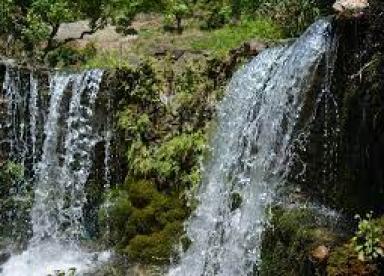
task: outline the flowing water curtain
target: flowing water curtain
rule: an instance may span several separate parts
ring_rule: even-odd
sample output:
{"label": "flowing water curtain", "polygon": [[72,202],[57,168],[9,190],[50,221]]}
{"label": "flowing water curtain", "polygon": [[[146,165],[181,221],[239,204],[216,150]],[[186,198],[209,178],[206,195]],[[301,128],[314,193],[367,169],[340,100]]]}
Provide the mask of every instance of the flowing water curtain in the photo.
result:
{"label": "flowing water curtain", "polygon": [[36,152],[37,142],[36,133],[36,129],[38,117],[37,106],[37,98],[38,82],[33,72],[25,72],[16,67],[6,66],[5,74],[3,84],[3,103],[6,113],[3,117],[2,149],[3,157],[7,162],[2,165],[8,167],[19,168],[21,175],[12,180],[7,199],[10,210],[1,210],[8,213],[8,218],[3,224],[11,223],[11,235],[19,242],[25,242],[26,238],[29,234],[29,219],[28,215],[31,202],[30,193],[28,192],[31,188],[31,180],[33,177],[34,164],[37,157]]}
{"label": "flowing water curtain", "polygon": [[[45,139],[41,161],[38,165],[37,178],[35,188],[35,203],[31,213],[34,230],[34,239],[38,241],[47,237],[55,239],[77,239],[84,234],[83,223],[83,207],[86,200],[84,190],[92,164],[92,153],[97,142],[101,139],[98,134],[93,132],[93,119],[95,104],[103,72],[99,70],[93,70],[78,74],[63,75],[59,74],[52,78],[51,85],[51,100],[49,113],[45,128],[46,139]],[[69,100],[69,108],[65,124],[64,133],[60,135],[59,129],[60,111],[65,92],[71,86],[72,95]],[[62,153],[58,154],[57,149],[60,144],[60,140],[64,140]]]}
{"label": "flowing water curtain", "polygon": [[187,225],[187,233],[193,243],[181,258],[181,263],[170,271],[169,275],[252,275],[256,273],[260,258],[261,235],[268,220],[267,211],[274,198],[276,189],[285,182],[291,163],[291,144],[303,131],[300,127],[299,121],[309,122],[305,111],[307,98],[314,86],[318,72],[324,64],[325,57],[332,49],[330,42],[333,38],[332,24],[327,20],[319,20],[308,29],[305,34],[292,45],[270,49],[263,52],[234,76],[219,110],[217,133],[212,143],[213,155],[207,167],[202,186],[198,196],[200,203]]}
{"label": "flowing water curtain", "polygon": [[[86,235],[83,215],[86,198],[85,188],[93,165],[96,144],[100,142],[111,138],[111,134],[106,135],[109,125],[99,120],[101,116],[96,116],[98,95],[103,74],[103,70],[91,70],[80,73],[53,72],[50,76],[49,85],[49,90],[46,96],[42,95],[43,91],[32,72],[28,72],[27,81],[28,85],[21,88],[22,92],[16,89],[20,86],[16,77],[20,74],[14,69],[14,76],[9,75],[4,84],[6,93],[9,97],[9,122],[17,121],[19,117],[15,115],[23,108],[28,115],[25,123],[17,124],[15,129],[11,123],[10,139],[13,143],[12,147],[20,158],[33,170],[32,178],[25,178],[33,188],[34,196],[33,205],[30,211],[32,230],[32,237],[26,250],[20,254],[13,256],[3,267],[4,275],[23,276],[31,272],[33,276],[42,275],[53,272],[46,269],[61,269],[66,270],[75,266],[80,271],[84,271],[94,265],[96,255],[81,249],[79,239]],[[104,163],[109,165],[108,154],[110,141],[106,141],[105,150],[106,154]],[[23,146],[26,140],[28,145],[27,150],[15,150]],[[45,106],[46,99],[50,99],[45,111],[41,111]],[[105,182],[109,173],[109,169],[105,169]],[[20,93],[22,100],[15,100]],[[21,131],[17,128],[26,128]]]}

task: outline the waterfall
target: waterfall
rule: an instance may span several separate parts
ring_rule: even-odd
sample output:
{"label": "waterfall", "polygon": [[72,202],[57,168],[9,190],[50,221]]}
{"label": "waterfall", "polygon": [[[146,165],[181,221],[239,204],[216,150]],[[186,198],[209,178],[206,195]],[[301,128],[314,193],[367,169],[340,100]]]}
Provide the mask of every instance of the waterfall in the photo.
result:
{"label": "waterfall", "polygon": [[[233,78],[218,112],[218,123],[217,132],[212,142],[212,155],[204,170],[203,182],[198,195],[199,204],[186,226],[187,234],[191,241],[191,245],[181,257],[180,263],[169,271],[170,276],[231,275],[255,275],[260,262],[261,242],[262,234],[268,219],[268,208],[274,200],[276,189],[285,182],[290,169],[293,142],[301,135],[303,121],[309,120],[308,113],[309,96],[316,87],[320,69],[327,66],[327,57],[333,50],[335,45],[331,21],[322,19],[314,23],[294,44],[267,49],[237,73]],[[322,93],[329,94],[325,89]]]}
{"label": "waterfall", "polygon": [[[49,88],[49,108],[41,115],[39,111],[39,98],[44,92],[33,72],[29,74],[28,85],[24,85],[18,69],[9,67],[6,72],[3,88],[8,105],[7,116],[8,141],[10,149],[10,160],[20,163],[29,168],[31,177],[25,179],[24,185],[33,188],[33,204],[30,211],[30,222],[32,230],[32,236],[25,251],[18,255],[13,255],[9,261],[3,265],[0,275],[9,276],[43,276],[54,273],[54,270],[67,271],[75,267],[78,274],[87,270],[108,255],[101,253],[91,253],[81,247],[80,242],[87,234],[84,228],[83,208],[86,201],[85,187],[93,165],[94,151],[96,144],[106,138],[109,148],[110,136],[104,138],[100,132],[95,113],[99,88],[103,74],[103,70],[92,70],[79,73],[71,73],[57,72],[50,75]],[[31,160],[32,165],[27,164],[26,159]]]}

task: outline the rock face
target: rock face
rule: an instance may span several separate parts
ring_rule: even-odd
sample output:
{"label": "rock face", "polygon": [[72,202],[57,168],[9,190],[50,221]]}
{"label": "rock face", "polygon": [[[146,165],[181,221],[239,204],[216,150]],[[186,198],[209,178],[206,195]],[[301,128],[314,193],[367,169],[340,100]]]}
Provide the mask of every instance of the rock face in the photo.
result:
{"label": "rock face", "polygon": [[6,251],[0,251],[0,265],[1,265],[8,261],[8,260],[11,256],[10,252]]}
{"label": "rock face", "polygon": [[366,9],[370,6],[368,0],[337,0],[333,6],[333,9],[338,13],[343,16],[350,17],[357,17],[361,15],[364,11]]}

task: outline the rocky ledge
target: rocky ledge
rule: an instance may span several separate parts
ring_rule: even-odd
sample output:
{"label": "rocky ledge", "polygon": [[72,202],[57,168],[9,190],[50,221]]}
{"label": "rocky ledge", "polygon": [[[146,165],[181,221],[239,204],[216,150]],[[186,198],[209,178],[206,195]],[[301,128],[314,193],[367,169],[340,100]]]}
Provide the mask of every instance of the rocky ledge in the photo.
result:
{"label": "rocky ledge", "polygon": [[333,6],[333,8],[340,16],[349,18],[354,17],[359,17],[363,15],[365,10],[369,7],[369,3],[368,0],[337,0]]}

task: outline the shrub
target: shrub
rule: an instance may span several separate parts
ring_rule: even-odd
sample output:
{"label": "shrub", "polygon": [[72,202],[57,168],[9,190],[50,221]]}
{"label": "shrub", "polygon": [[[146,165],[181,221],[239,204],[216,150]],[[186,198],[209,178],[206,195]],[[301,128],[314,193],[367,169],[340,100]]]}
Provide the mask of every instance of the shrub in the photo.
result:
{"label": "shrub", "polygon": [[177,193],[165,194],[158,191],[153,183],[141,180],[139,181],[127,180],[123,187],[118,190],[113,191],[110,196],[109,203],[104,205],[100,212],[100,219],[101,223],[104,227],[108,226],[110,231],[108,239],[117,246],[120,252],[127,254],[131,260],[147,263],[161,263],[168,262],[172,251],[173,245],[179,238],[183,232],[183,220],[187,217],[188,212],[182,200]]}
{"label": "shrub", "polygon": [[354,249],[358,255],[358,259],[362,261],[371,261],[383,256],[384,254],[383,250],[380,244],[380,239],[382,235],[382,231],[379,226],[377,226],[375,222],[372,218],[372,212],[367,214],[366,213],[366,218],[362,219],[359,215],[355,215],[358,220],[359,218],[358,229],[355,234],[356,235],[352,238],[352,242]]}

